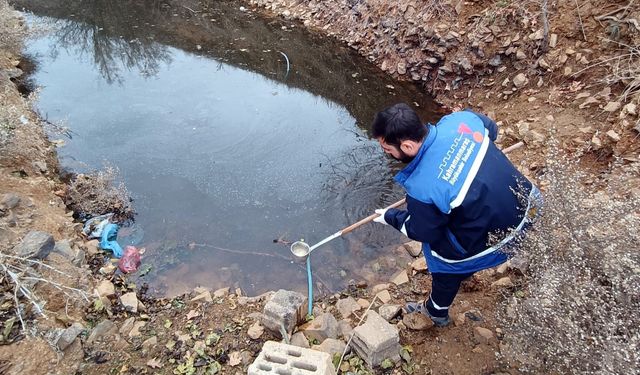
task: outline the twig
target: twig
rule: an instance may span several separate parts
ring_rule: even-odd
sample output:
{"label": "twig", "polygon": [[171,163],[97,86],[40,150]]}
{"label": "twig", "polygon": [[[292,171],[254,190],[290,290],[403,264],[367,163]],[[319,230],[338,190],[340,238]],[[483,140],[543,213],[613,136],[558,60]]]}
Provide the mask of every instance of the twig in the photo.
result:
{"label": "twig", "polygon": [[61,271],[57,270],[57,269],[42,262],[26,258],[13,256],[5,254],[1,254],[0,257],[5,257],[18,260],[32,263],[37,264],[44,267],[54,271],[58,273],[68,277],[71,278],[71,276]]}
{"label": "twig", "polygon": [[584,40],[587,41],[587,37],[586,36],[582,19],[579,8],[578,2],[579,1],[575,0],[574,1],[576,5],[576,9],[578,16],[580,25]]}
{"label": "twig", "polygon": [[503,149],[502,151],[505,155],[506,154],[514,150],[521,148],[524,144],[522,141],[520,141],[510,146]]}
{"label": "twig", "polygon": [[192,9],[184,5],[182,5],[182,7],[190,11],[195,14],[197,12]]}
{"label": "twig", "polygon": [[207,244],[192,243],[191,246],[207,247],[215,249],[221,251],[235,254],[244,255],[252,255],[285,259],[283,260],[291,261],[290,258],[280,254],[273,254],[257,252],[249,251],[245,251],[229,249],[216,246]]}

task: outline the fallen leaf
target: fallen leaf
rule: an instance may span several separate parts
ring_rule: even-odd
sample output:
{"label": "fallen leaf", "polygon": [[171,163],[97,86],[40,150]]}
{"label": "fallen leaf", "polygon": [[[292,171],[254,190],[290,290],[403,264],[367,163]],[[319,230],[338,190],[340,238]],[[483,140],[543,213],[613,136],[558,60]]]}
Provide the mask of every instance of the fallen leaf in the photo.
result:
{"label": "fallen leaf", "polygon": [[163,366],[161,362],[155,358],[153,358],[147,362],[147,366],[157,369],[158,368],[162,368]]}

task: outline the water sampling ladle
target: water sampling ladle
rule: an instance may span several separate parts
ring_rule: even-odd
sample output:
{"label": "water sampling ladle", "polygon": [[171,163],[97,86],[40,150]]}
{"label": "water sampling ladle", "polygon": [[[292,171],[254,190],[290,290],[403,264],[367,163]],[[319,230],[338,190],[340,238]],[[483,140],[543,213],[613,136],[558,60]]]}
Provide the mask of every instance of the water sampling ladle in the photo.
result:
{"label": "water sampling ladle", "polygon": [[[310,256],[311,252],[322,245],[327,243],[334,239],[346,234],[363,225],[372,221],[380,215],[375,213],[329,236],[312,246],[303,241],[297,241],[292,244],[290,248],[291,252],[296,259],[302,261],[306,261],[308,288],[308,316],[313,315],[313,287],[311,269]],[[403,199],[390,205],[385,209],[395,208],[405,203],[407,199]]]}
{"label": "water sampling ladle", "polygon": [[[303,241],[297,241],[291,244],[290,248],[291,252],[297,260],[303,261],[307,259],[311,252],[322,245],[326,244],[332,240],[348,233],[363,225],[372,221],[380,215],[375,213],[355,223],[348,226],[318,242],[312,246]],[[404,198],[390,205],[385,209],[396,208],[407,202]]]}

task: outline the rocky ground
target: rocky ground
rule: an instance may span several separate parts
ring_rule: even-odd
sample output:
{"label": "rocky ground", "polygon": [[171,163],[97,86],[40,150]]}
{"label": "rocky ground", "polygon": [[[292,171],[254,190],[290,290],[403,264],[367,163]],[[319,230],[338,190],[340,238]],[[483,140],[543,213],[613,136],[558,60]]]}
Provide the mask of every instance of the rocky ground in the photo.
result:
{"label": "rocky ground", "polygon": [[[283,17],[346,42],[396,79],[415,81],[450,109],[468,105],[495,118],[501,124],[500,142],[504,147],[524,140],[525,146],[509,155],[519,168],[546,189],[551,182],[543,175],[557,148],[564,151],[585,172],[581,181],[587,188],[631,200],[639,196],[637,81],[638,6],[621,2],[602,4],[596,1],[522,4],[503,1],[369,1],[250,0],[246,10],[270,17]],[[0,1],[1,22],[0,79],[0,247],[2,259],[0,314],[2,318],[0,373],[102,374],[107,373],[245,373],[267,339],[279,339],[280,334],[264,328],[261,315],[271,295],[245,297],[240,291],[198,289],[173,299],[147,298],[144,285],[134,285],[103,260],[105,255],[94,242],[84,239],[63,199],[68,188],[58,177],[55,151],[42,132],[46,124],[31,111],[29,101],[21,96],[13,82],[21,73],[20,45],[24,36],[22,21]],[[300,346],[316,345],[333,354],[340,349],[369,306],[397,329],[403,356],[374,369],[378,373],[517,373],[528,355],[517,357],[508,348],[509,329],[499,315],[516,316],[505,301],[524,298],[531,278],[524,269],[507,266],[481,273],[465,284],[452,309],[453,327],[438,329],[416,316],[398,316],[397,307],[428,294],[431,282],[421,259],[417,258],[385,284],[373,286],[357,282],[347,290],[314,303],[314,316],[325,323],[321,329],[311,324],[299,325],[290,340]],[[343,372],[366,373],[368,367],[352,353],[340,367]],[[321,342],[326,336],[338,341]]]}

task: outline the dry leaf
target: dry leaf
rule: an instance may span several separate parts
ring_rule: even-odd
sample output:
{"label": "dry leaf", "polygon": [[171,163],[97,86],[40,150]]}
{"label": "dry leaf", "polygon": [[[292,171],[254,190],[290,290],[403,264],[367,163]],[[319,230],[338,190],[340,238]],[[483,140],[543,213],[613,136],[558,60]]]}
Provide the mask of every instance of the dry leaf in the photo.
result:
{"label": "dry leaf", "polygon": [[187,315],[187,320],[190,320],[194,318],[199,316],[200,314],[195,310],[190,310]]}
{"label": "dry leaf", "polygon": [[157,359],[154,356],[154,358],[150,360],[147,362],[147,366],[157,369],[158,368],[162,368],[163,366],[161,362]]}

